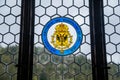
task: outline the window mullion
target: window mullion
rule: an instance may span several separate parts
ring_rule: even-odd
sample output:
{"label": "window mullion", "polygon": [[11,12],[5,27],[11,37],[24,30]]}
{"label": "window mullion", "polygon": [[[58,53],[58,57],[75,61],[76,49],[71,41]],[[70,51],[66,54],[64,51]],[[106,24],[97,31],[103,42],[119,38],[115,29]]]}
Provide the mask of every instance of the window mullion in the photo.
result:
{"label": "window mullion", "polygon": [[18,70],[18,75],[17,80],[32,80],[32,76],[33,66],[32,68],[33,64],[33,52],[34,36],[34,10],[35,0],[22,0],[22,4],[21,2],[22,6],[21,13],[21,27],[20,38],[20,42],[19,55]]}
{"label": "window mullion", "polygon": [[105,40],[105,37],[104,24],[103,8],[103,0],[89,0],[90,12],[90,24],[91,40],[91,50],[92,54],[91,52],[92,58],[92,63],[93,69],[92,67],[93,71],[93,80],[108,80],[108,76],[107,71],[108,73],[107,68],[108,70],[107,66],[106,55]]}

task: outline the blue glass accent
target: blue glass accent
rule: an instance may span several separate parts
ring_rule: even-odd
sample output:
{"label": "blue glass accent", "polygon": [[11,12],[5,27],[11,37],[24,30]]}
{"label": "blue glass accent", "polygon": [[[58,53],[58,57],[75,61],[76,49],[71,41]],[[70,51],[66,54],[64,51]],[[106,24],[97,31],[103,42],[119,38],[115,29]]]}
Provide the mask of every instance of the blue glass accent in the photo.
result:
{"label": "blue glass accent", "polygon": [[[64,56],[69,55],[75,52],[79,47],[81,45],[83,36],[82,31],[80,27],[77,23],[78,22],[76,22],[73,20],[69,18],[63,17],[57,17],[59,18],[55,18],[51,20],[47,23],[43,29],[42,34],[42,41],[44,45],[46,48],[47,49],[53,54],[61,56]],[[77,35],[77,39],[75,43],[71,48],[64,50],[64,53],[61,53],[60,50],[58,50],[52,47],[49,43],[47,37],[47,33],[51,26],[57,23],[60,23],[58,22],[62,22],[70,24],[76,31]]]}

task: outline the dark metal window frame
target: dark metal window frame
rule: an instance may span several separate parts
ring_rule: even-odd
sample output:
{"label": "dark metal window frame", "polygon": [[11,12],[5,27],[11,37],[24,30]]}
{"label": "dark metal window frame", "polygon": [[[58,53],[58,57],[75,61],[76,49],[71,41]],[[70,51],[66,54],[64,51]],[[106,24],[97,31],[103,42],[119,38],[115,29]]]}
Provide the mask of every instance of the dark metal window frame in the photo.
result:
{"label": "dark metal window frame", "polygon": [[[89,0],[90,21],[90,25],[91,41],[91,46],[92,64],[92,70],[93,80],[108,80],[108,73],[107,69],[108,69],[107,65],[106,56],[105,39],[104,23],[103,8],[103,0]],[[21,25],[20,40],[19,57],[19,62],[17,66],[18,66],[18,75],[17,80],[32,80],[33,62],[33,52],[34,34],[34,24],[35,4],[35,0],[22,0],[21,17]]]}
{"label": "dark metal window frame", "polygon": [[103,0],[89,0],[90,12],[90,25],[91,41],[91,47],[92,67],[93,76],[93,80],[108,80],[108,70],[106,70],[110,68],[108,67],[107,66],[106,53],[105,40],[105,36],[104,23],[104,19],[103,4]]}
{"label": "dark metal window frame", "polygon": [[21,28],[20,35],[19,54],[18,69],[18,75],[17,80],[32,80],[33,63],[33,52],[34,36],[34,12],[35,12],[34,10],[35,0],[22,0],[22,4],[20,5],[22,5],[21,10]]}

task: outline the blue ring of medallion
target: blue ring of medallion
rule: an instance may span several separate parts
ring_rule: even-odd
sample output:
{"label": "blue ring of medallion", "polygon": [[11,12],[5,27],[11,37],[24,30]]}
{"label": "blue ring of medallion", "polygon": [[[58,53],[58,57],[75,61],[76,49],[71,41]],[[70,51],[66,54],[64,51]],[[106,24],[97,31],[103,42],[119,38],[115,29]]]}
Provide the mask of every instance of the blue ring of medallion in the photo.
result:
{"label": "blue ring of medallion", "polygon": [[[83,36],[82,31],[80,27],[76,22],[69,18],[63,17],[57,17],[59,18],[55,18],[49,21],[45,26],[42,31],[42,41],[45,47],[53,54],[55,54],[61,56],[65,56],[71,54],[76,51],[79,47],[81,45]],[[71,48],[64,50],[64,53],[61,53],[60,50],[54,48],[50,45],[48,41],[47,36],[48,31],[51,26],[57,23],[59,23],[60,22],[64,22],[69,24],[76,30],[77,36],[76,42],[74,44]]]}

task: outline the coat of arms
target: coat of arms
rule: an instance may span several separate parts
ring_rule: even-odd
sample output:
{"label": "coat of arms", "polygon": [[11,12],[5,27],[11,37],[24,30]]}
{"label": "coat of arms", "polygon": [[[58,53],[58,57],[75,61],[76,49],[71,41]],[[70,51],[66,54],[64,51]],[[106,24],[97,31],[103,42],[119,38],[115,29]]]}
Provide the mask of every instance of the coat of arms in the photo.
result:
{"label": "coat of arms", "polygon": [[69,27],[65,24],[61,23],[57,25],[56,25],[54,33],[51,37],[51,42],[55,48],[61,51],[61,53],[63,53],[65,49],[69,48],[72,43],[72,36],[69,31]]}

